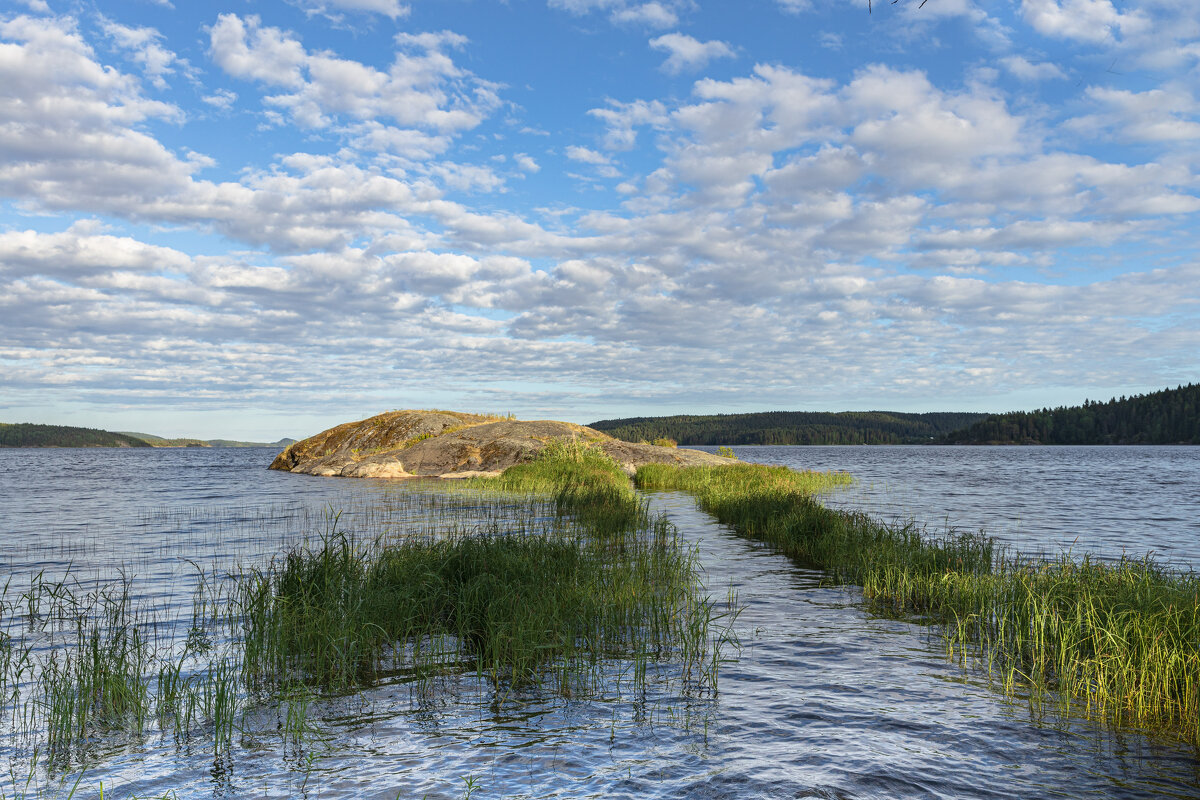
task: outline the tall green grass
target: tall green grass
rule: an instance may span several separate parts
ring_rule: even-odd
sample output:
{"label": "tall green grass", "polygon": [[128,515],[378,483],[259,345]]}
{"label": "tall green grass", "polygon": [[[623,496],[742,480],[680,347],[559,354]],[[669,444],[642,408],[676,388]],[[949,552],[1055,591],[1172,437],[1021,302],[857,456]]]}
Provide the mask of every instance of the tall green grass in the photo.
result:
{"label": "tall green grass", "polygon": [[[625,474],[598,449],[576,441],[551,442],[534,461],[512,467],[497,478],[471,480],[455,489],[521,498],[532,514],[482,528],[449,530],[436,537],[415,537],[396,542],[362,542],[335,528],[314,548],[297,548],[266,570],[252,571],[241,578],[236,617],[245,629],[245,673],[254,687],[306,686],[335,691],[370,683],[383,671],[403,670],[424,675],[443,669],[472,669],[498,685],[554,684],[568,694],[597,681],[606,660],[678,658],[684,674],[714,684],[715,672],[699,665],[710,654],[715,608],[701,593],[695,553],[682,545],[676,529],[664,518],[652,519]],[[554,518],[540,516],[537,496],[553,497]]]}
{"label": "tall green grass", "polygon": [[636,494],[628,477],[615,462],[596,446],[577,439],[558,439],[550,441],[532,460],[509,467],[499,477],[470,479],[465,485],[484,491],[520,495],[545,495],[553,498],[558,515],[571,515],[592,533],[603,534],[627,530],[646,524],[648,520],[645,501]]}
{"label": "tall green grass", "polygon": [[897,612],[920,614],[941,624],[952,651],[977,653],[990,676],[1010,692],[1020,689],[1057,696],[1064,711],[1074,708],[1124,724],[1174,731],[1200,745],[1200,581],[1195,574],[1166,571],[1147,558],[1108,563],[1089,558],[1046,561],[1002,552],[986,535],[953,533],[933,538],[912,526],[887,526],[867,515],[824,508],[812,495],[842,478],[750,465],[695,468],[649,465],[638,470],[635,482],[644,489],[686,491],[696,496],[701,507],[745,536],[766,541],[804,563],[827,570],[836,580],[861,585],[866,599]]}
{"label": "tall green grass", "polygon": [[[432,674],[447,670],[472,670],[498,685],[547,685],[570,695],[599,681],[604,661],[705,651],[704,643],[688,642],[689,635],[707,636],[710,610],[699,595],[694,555],[679,545],[675,529],[663,518],[645,527],[602,539],[548,526],[459,531],[443,538],[362,544],[340,531],[326,537],[318,547],[293,551],[271,570],[251,575],[243,584],[240,618],[246,630],[245,673],[253,686],[272,690],[299,685],[321,691],[342,691],[373,683],[384,673]],[[704,622],[698,628],[690,624],[697,616]]]}
{"label": "tall green grass", "polygon": [[274,719],[284,751],[299,753],[320,736],[310,712],[318,698],[350,692],[385,681],[406,684],[422,699],[449,680],[501,694],[514,689],[616,697],[654,685],[674,694],[715,694],[728,613],[703,592],[696,555],[665,517],[650,518],[646,504],[614,462],[592,447],[571,442],[550,445],[542,456],[492,480],[421,485],[385,500],[403,508],[361,508],[356,519],[366,532],[346,530],[337,514],[328,515],[321,532],[271,558],[251,559],[230,573],[197,570],[191,608],[140,606],[132,579],[81,582],[69,573],[55,581],[39,573],[17,590],[11,577],[0,588],[0,750],[21,797],[127,743],[157,738],[187,750],[202,744],[217,759],[229,758],[243,736],[263,736],[262,721]]}

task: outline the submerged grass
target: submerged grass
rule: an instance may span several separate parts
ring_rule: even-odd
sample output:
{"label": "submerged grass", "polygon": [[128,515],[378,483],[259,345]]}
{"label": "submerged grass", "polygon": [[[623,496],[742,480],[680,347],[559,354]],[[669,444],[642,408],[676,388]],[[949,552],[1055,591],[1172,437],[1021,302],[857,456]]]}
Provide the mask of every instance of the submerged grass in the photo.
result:
{"label": "submerged grass", "polygon": [[256,574],[245,583],[241,617],[246,627],[245,670],[255,687],[277,688],[300,685],[326,691],[340,691],[375,682],[383,672],[403,670],[419,675],[454,669],[471,669],[498,685],[551,684],[568,695],[599,679],[594,673],[605,660],[696,649],[682,640],[689,635],[688,619],[707,610],[697,596],[693,555],[680,547],[674,530],[665,519],[607,541],[545,528],[460,531],[444,538],[364,545],[339,532],[325,538],[318,548],[293,551],[271,571]]}
{"label": "submerged grass", "polygon": [[0,584],[0,752],[22,797],[33,797],[36,771],[46,785],[117,750],[152,739],[188,750],[200,744],[218,760],[228,759],[239,741],[273,730],[286,752],[299,753],[321,736],[309,715],[315,701],[388,681],[409,684],[417,701],[460,677],[480,691],[546,691],[569,697],[643,695],[651,682],[674,695],[714,695],[727,626],[718,623],[726,614],[703,592],[696,555],[665,517],[653,518],[616,463],[586,444],[568,442],[547,447],[542,456],[495,479],[414,488],[411,514],[396,528],[385,513],[369,510],[363,536],[344,530],[337,514],[328,516],[323,534],[272,558],[247,562],[229,574],[198,569],[189,618],[186,608],[147,608],[132,580],[79,582],[70,572],[57,580],[35,574],[26,590]]}
{"label": "submerged grass", "polygon": [[518,521],[393,542],[361,542],[335,528],[316,548],[297,548],[266,570],[247,573],[240,581],[237,618],[246,629],[245,672],[254,687],[307,686],[336,691],[375,681],[381,671],[402,670],[428,675],[447,668],[473,669],[497,685],[544,685],[548,676],[564,694],[596,682],[604,660],[680,657],[685,675],[706,675],[695,662],[707,653],[714,612],[701,594],[695,555],[681,545],[676,529],[664,518],[650,520],[645,504],[615,463],[598,450],[578,442],[553,442],[534,461],[513,467],[497,478],[471,480],[466,489],[510,496],[552,495],[556,516],[548,519],[531,512]]}
{"label": "submerged grass", "polygon": [[1064,712],[1073,706],[1119,723],[1176,732],[1200,746],[1200,581],[1195,574],[1166,571],[1148,559],[1111,563],[1065,556],[1052,562],[1001,553],[992,540],[978,533],[929,537],[912,526],[887,526],[864,514],[826,509],[812,495],[841,478],[752,465],[695,468],[649,465],[638,470],[635,482],[644,489],[686,491],[696,496],[701,507],[745,536],[765,540],[796,559],[828,571],[839,581],[861,585],[866,599],[899,612],[917,613],[942,624],[951,651],[979,653],[990,676],[1010,693],[1019,689],[1057,695]]}

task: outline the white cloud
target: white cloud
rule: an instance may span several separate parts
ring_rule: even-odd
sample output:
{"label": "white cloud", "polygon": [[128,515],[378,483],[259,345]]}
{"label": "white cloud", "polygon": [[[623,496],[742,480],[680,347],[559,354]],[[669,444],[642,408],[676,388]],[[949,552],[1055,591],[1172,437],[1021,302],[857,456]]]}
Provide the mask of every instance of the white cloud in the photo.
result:
{"label": "white cloud", "polygon": [[801,12],[811,10],[812,5],[811,0],[775,0],[784,12],[791,14],[798,14]]}
{"label": "white cloud", "polygon": [[659,2],[651,2],[638,5],[628,6],[614,10],[611,15],[613,22],[621,24],[637,24],[657,28],[667,28],[675,26],[679,20],[678,16],[675,12]]}
{"label": "white cloud", "polygon": [[690,36],[676,32],[663,35],[650,40],[649,46],[670,53],[661,68],[668,73],[677,74],[686,71],[696,71],[702,69],[711,61],[718,58],[731,58],[735,56],[733,49],[726,43],[718,40],[701,42]]}
{"label": "white cloud", "polygon": [[622,103],[609,99],[607,108],[591,109],[587,113],[604,121],[608,127],[604,140],[604,146],[610,150],[628,150],[634,147],[637,135],[636,128],[649,125],[661,129],[665,127],[669,121],[665,106],[662,102],[637,100],[629,103]]}
{"label": "white cloud", "polygon": [[296,88],[305,85],[301,71],[307,57],[303,46],[290,34],[276,28],[262,27],[260,17],[248,16],[245,20],[232,13],[218,15],[218,20],[210,29],[210,53],[218,65],[229,75],[240,78],[259,81],[269,85]]}
{"label": "white cloud", "polygon": [[1040,33],[1049,37],[1070,39],[1087,42],[1099,43],[1114,40],[1117,34],[1137,33],[1146,26],[1146,20],[1137,10],[1122,14],[1113,6],[1110,0],[1062,0],[1061,5],[1059,0],[1021,0],[1021,9],[1026,21]]}
{"label": "white cloud", "polygon": [[220,110],[227,110],[231,108],[236,101],[238,96],[236,93],[228,89],[218,88],[212,94],[203,96],[202,101]]}
{"label": "white cloud", "polygon": [[298,124],[307,128],[326,128],[340,116],[359,121],[378,121],[387,117],[404,127],[430,128],[439,132],[453,132],[473,128],[500,103],[495,86],[472,78],[443,53],[444,47],[462,47],[466,38],[450,32],[396,35],[400,49],[386,72],[353,60],[340,58],[328,53],[309,54],[291,34],[263,26],[257,17],[242,19],[232,14],[222,14],[210,30],[211,52],[215,61],[230,75],[293,91],[266,97],[264,103],[287,113]]}
{"label": "white cloud", "polygon": [[119,46],[130,52],[133,60],[142,65],[143,72],[153,85],[161,89],[167,86],[166,76],[176,73],[173,65],[178,64],[186,68],[187,64],[161,45],[162,34],[153,28],[143,27],[136,28],[123,25],[104,19],[102,24],[106,35]]}
{"label": "white cloud", "polygon": [[184,187],[199,164],[179,159],[137,126],[153,119],[177,120],[181,114],[175,106],[142,97],[136,80],[99,64],[71,21],[18,18],[0,23],[0,36],[9,41],[0,60],[0,192],[53,207],[85,205],[92,201],[120,203],[122,197],[152,197]]}
{"label": "white cloud", "polygon": [[662,29],[672,27],[678,24],[680,11],[692,9],[696,5],[690,0],[652,0],[645,2],[638,0],[548,0],[548,5],[553,8],[559,8],[575,15],[582,16],[597,12],[607,12],[609,19],[613,24],[626,26],[633,25]]}
{"label": "white cloud", "polygon": [[1000,59],[1003,66],[1015,77],[1023,81],[1033,82],[1058,79],[1066,79],[1066,75],[1058,65],[1047,62],[1034,63],[1022,56],[1010,56]]}
{"label": "white cloud", "polygon": [[1142,142],[1189,142],[1200,139],[1200,104],[1186,86],[1170,85],[1166,87],[1139,92],[1098,87],[1089,87],[1086,92],[1097,108],[1096,112],[1075,118],[1067,123],[1070,128],[1088,133],[1093,136],[1115,136],[1123,141]]}
{"label": "white cloud", "polygon": [[[697,80],[686,99],[609,99],[588,113],[599,148],[547,144],[591,174],[616,174],[612,153],[621,150],[624,204],[606,206],[599,191],[574,208],[565,196],[541,217],[523,216],[524,193],[543,181],[516,183],[501,212],[488,210],[493,198],[451,200],[449,192],[500,192],[505,179],[540,168],[516,121],[479,126],[498,103],[497,89],[457,63],[466,40],[453,33],[402,34],[381,62],[306,49],[298,35],[226,14],[210,30],[212,58],[233,78],[249,80],[281,122],[312,127],[271,141],[283,155],[231,166],[223,179],[202,180],[213,160],[154,138],[156,127],[182,118],[177,108],[144,97],[142,78],[102,62],[71,22],[21,18],[0,23],[0,191],[24,212],[100,215],[114,228],[84,222],[47,234],[25,222],[0,231],[0,354],[7,392],[70,391],[129,402],[233,402],[285,394],[305,403],[342,402],[365,387],[469,388],[519,377],[609,396],[694,397],[717,385],[755,397],[831,396],[850,384],[874,396],[955,397],[1044,382],[1045,376],[1119,373],[1138,382],[1194,363],[1197,264],[1165,242],[1190,238],[1200,203],[1190,149],[1199,113],[1186,80],[1136,90],[1093,88],[1073,94],[1070,128],[1059,110],[1013,100],[999,82],[937,78],[919,71],[867,64],[850,77],[763,64],[732,80]],[[1080,148],[1081,130],[1111,142],[1137,141],[1136,161]],[[1000,63],[1018,78],[1057,79],[1050,65],[1010,55]],[[168,241],[174,225],[218,254],[189,253],[141,240]],[[642,374],[685,374],[677,390],[619,367],[642,364]],[[636,4],[580,2],[575,10],[613,15]],[[211,84],[203,91],[215,108],[230,108],[238,97]],[[193,129],[172,127],[169,141],[187,141]],[[230,253],[227,239],[253,247],[253,253]],[[1148,345],[1159,365],[1145,366]]]}
{"label": "white cloud", "polygon": [[409,15],[410,11],[409,6],[396,0],[303,0],[301,6],[315,13],[331,14],[336,11],[345,11],[363,13],[375,13],[394,19]]}
{"label": "white cloud", "polygon": [[519,168],[523,171],[529,173],[535,173],[540,171],[540,166],[534,158],[524,153],[517,153],[513,157]]}
{"label": "white cloud", "polygon": [[594,165],[605,165],[610,163],[609,158],[599,152],[586,147],[573,145],[566,148],[566,155],[571,160]]}

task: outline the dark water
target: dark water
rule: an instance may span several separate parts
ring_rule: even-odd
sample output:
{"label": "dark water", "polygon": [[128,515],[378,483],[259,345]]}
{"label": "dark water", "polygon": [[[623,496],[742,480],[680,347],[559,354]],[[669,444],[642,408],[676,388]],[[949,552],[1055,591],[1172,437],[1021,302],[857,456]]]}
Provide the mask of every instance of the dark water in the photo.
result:
{"label": "dark water", "polygon": [[[697,545],[714,598],[736,593],[741,610],[734,627],[742,645],[721,673],[719,696],[698,698],[651,691],[645,696],[572,701],[530,693],[500,697],[466,677],[418,703],[403,685],[389,684],[313,707],[325,740],[290,748],[264,726],[247,730],[228,757],[216,757],[201,744],[182,749],[164,737],[114,747],[87,772],[85,786],[106,785],[105,798],[178,792],[179,797],[459,798],[463,797],[780,798],[1200,797],[1200,764],[1195,749],[1077,719],[1041,718],[1026,702],[1003,700],[977,675],[946,658],[938,641],[917,625],[870,616],[854,590],[821,585],[821,574],[806,571],[757,544],[737,538],[699,512],[685,495],[662,494],[652,500]],[[345,522],[411,528],[402,497],[411,486],[299,476],[264,471],[273,452],[251,450],[0,450],[0,570],[17,582],[41,568],[132,572],[148,599],[188,594],[196,564],[232,564],[269,556],[323,525],[325,509],[343,509]],[[743,459],[854,472],[860,483],[828,499],[889,515],[916,515],[928,524],[988,529],[1029,551],[1074,541],[1077,552],[1159,551],[1181,562],[1200,563],[1196,491],[1200,450],[1179,448],[736,448]],[[0,796],[17,795],[6,763],[0,763]],[[0,746],[0,762],[24,752],[8,741]],[[48,798],[59,778],[39,777]]]}

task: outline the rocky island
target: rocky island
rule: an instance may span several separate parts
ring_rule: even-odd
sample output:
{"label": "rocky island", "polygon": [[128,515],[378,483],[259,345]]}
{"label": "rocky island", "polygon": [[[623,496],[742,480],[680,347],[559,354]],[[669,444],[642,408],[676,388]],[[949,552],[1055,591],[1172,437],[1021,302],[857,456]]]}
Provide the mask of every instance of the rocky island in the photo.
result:
{"label": "rocky island", "polygon": [[530,421],[449,411],[399,410],[340,425],[288,446],[271,462],[270,469],[322,476],[377,478],[435,477],[454,478],[497,475],[512,465],[534,458],[548,442],[559,439],[576,439],[595,444],[630,474],[646,463],[664,463],[684,466],[734,463],[734,460],[696,450],[622,441],[596,429],[572,423],[546,420]]}

